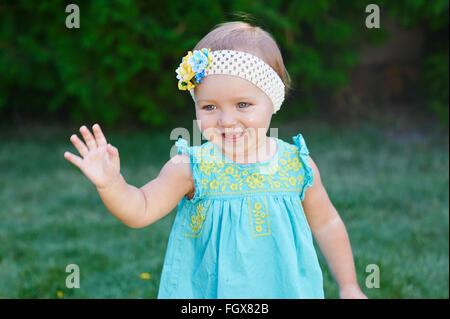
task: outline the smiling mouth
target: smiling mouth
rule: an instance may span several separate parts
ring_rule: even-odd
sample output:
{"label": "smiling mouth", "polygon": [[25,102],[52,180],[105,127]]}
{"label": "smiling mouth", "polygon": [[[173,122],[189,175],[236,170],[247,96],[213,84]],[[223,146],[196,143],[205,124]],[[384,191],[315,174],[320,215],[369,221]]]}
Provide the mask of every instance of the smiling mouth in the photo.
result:
{"label": "smiling mouth", "polygon": [[226,141],[236,141],[241,139],[245,134],[245,132],[240,132],[242,133],[234,134],[228,134],[222,133],[221,135],[223,140]]}

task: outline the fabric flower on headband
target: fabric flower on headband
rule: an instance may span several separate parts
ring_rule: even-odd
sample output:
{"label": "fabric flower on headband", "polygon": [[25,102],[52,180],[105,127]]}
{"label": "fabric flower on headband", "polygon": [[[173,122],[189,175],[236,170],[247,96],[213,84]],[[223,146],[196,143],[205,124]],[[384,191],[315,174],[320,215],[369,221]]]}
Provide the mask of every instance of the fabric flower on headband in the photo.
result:
{"label": "fabric flower on headband", "polygon": [[176,70],[178,82],[178,88],[181,90],[190,90],[194,88],[198,84],[202,82],[202,80],[205,76],[205,69],[209,67],[211,63],[212,58],[210,53],[210,49],[204,48],[200,50],[194,50],[194,52],[189,51],[187,55],[181,59],[182,61],[179,66]]}

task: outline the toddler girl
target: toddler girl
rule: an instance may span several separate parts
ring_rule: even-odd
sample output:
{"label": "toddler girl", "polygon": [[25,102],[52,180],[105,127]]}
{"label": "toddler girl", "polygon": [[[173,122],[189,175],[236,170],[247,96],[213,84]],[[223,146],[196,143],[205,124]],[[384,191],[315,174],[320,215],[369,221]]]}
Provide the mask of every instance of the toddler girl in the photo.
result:
{"label": "toddler girl", "polygon": [[302,134],[293,137],[294,144],[266,135],[272,115],[280,109],[289,85],[289,76],[285,68],[279,48],[271,36],[263,30],[243,22],[228,22],[220,25],[204,37],[184,58],[176,71],[179,90],[189,90],[195,104],[197,122],[203,135],[209,141],[199,146],[190,146],[182,137],[175,143],[179,153],[166,163],[157,177],[139,189],[126,183],[121,173],[117,148],[108,144],[99,126],[93,125],[94,137],[84,125],[80,130],[86,145],[75,135],[70,138],[84,159],[67,152],[64,157],[82,170],[95,185],[105,205],[120,221],[133,228],[145,227],[168,214],[178,203],[178,210],[170,236],[160,282],[158,298],[324,298],[322,274],[313,244],[313,236],[318,244],[338,285],[341,298],[366,298],[357,283],[350,243],[343,223],[329,199],[321,181],[318,169],[310,156]]}

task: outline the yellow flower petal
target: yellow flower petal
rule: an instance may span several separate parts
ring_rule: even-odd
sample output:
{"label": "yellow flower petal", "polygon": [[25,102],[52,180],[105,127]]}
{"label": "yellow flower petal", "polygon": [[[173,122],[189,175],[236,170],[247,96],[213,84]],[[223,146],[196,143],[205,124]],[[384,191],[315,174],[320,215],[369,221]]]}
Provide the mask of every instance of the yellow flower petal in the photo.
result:
{"label": "yellow flower petal", "polygon": [[185,86],[183,86],[181,81],[179,81],[178,84],[178,88],[181,90],[185,90],[188,88]]}
{"label": "yellow flower petal", "polygon": [[147,273],[143,272],[145,273],[141,273],[140,276],[140,278],[143,279],[147,280],[151,279],[151,274]]}
{"label": "yellow flower petal", "polygon": [[193,89],[195,87],[194,83],[193,85],[190,81],[187,83],[187,90]]}

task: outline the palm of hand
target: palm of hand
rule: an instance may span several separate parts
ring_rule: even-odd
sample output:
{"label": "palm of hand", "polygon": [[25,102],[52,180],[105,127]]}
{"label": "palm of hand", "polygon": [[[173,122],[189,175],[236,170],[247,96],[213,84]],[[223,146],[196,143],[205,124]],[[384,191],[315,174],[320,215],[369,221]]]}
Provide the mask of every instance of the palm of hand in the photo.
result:
{"label": "palm of hand", "polygon": [[120,161],[117,149],[111,145],[107,143],[106,139],[103,134],[99,125],[95,124],[93,127],[95,138],[85,126],[80,127],[80,131],[86,143],[83,143],[76,134],[72,135],[70,139],[82,157],[77,156],[69,152],[64,153],[65,158],[80,169],[96,187],[102,188],[112,184],[120,174]]}

